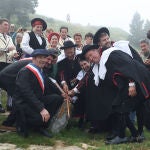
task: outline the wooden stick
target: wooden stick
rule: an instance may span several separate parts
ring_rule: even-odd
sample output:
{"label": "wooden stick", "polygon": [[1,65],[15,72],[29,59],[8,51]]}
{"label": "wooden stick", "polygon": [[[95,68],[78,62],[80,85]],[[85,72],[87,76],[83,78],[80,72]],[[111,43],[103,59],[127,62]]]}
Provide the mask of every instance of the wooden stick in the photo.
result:
{"label": "wooden stick", "polygon": [[[60,91],[62,94],[66,94],[65,93],[61,87],[59,85],[56,80],[50,77],[49,78],[56,86]],[[70,114],[69,101],[69,97],[68,95],[66,100],[67,102],[67,114],[70,119]]]}

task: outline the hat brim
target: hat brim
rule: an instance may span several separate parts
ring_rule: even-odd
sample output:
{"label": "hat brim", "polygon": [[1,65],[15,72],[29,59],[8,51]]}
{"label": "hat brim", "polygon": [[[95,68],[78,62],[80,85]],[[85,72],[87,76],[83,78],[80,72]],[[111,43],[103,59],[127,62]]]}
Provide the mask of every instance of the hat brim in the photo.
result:
{"label": "hat brim", "polygon": [[46,30],[47,26],[47,24],[43,19],[39,18],[35,18],[31,20],[31,26],[33,26],[34,22],[37,21],[38,21],[42,22],[43,26],[43,27],[42,31]]}
{"label": "hat brim", "polygon": [[44,56],[49,56],[51,54],[47,54],[37,53],[35,54],[31,54],[31,57],[35,57],[40,55],[41,57],[41,55]]}
{"label": "hat brim", "polygon": [[99,29],[95,34],[93,38],[93,42],[94,44],[98,44],[99,41],[99,37],[101,33],[107,33],[109,37],[110,35],[110,33],[108,29],[109,28],[103,27]]}
{"label": "hat brim", "polygon": [[49,56],[49,52],[45,49],[36,49],[32,52],[34,53],[31,53],[31,57],[34,57],[40,55],[45,56]]}
{"label": "hat brim", "polygon": [[59,48],[61,49],[65,49],[75,47],[79,46],[76,44],[75,45],[65,46]]}
{"label": "hat brim", "polygon": [[90,45],[90,46],[84,49],[84,47],[82,51],[82,56],[85,56],[87,53],[88,52],[92,50],[100,48],[99,47],[99,45],[93,44],[95,45]]}

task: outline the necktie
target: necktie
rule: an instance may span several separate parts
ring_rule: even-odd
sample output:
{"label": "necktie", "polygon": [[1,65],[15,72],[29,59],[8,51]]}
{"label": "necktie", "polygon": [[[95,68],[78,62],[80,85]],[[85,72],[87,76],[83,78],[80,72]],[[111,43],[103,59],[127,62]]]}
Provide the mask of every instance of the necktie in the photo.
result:
{"label": "necktie", "polygon": [[3,32],[3,36],[6,41],[6,36]]}

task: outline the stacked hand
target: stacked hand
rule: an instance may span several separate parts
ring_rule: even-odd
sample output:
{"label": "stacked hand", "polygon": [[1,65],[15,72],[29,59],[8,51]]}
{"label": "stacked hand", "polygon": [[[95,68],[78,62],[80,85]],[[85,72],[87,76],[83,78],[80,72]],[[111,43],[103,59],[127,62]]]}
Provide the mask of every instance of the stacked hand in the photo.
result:
{"label": "stacked hand", "polygon": [[43,122],[47,122],[50,118],[50,115],[48,111],[44,108],[40,113],[42,117],[43,121]]}
{"label": "stacked hand", "polygon": [[68,90],[68,95],[72,97],[76,94],[75,93],[74,90],[70,90],[69,92]]}
{"label": "stacked hand", "polygon": [[144,63],[147,65],[150,65],[150,59],[146,59]]}
{"label": "stacked hand", "polygon": [[135,86],[130,86],[128,90],[128,95],[132,97],[133,97],[137,95],[136,88]]}

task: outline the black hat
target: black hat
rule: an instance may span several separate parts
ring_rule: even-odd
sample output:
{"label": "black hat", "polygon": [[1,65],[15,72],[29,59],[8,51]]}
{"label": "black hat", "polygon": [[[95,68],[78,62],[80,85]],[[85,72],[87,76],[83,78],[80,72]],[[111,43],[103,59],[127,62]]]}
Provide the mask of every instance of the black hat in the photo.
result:
{"label": "black hat", "polygon": [[34,57],[38,55],[49,56],[50,55],[48,51],[49,50],[43,49],[36,49],[32,52],[31,57]]}
{"label": "black hat", "polygon": [[100,35],[102,33],[107,33],[109,37],[110,35],[110,33],[108,29],[109,28],[103,27],[101,28],[96,32],[94,36],[93,41],[94,44],[98,44]]}
{"label": "black hat", "polygon": [[65,46],[61,47],[60,48],[60,49],[64,49],[74,47],[78,46],[76,45],[78,44],[74,44],[72,41],[68,40],[69,41],[65,41],[63,45]]}
{"label": "black hat", "polygon": [[147,38],[150,39],[150,29],[147,33]]}
{"label": "black hat", "polygon": [[59,55],[60,53],[58,49],[50,48],[49,50],[48,48],[49,55],[51,55],[55,57]]}
{"label": "black hat", "polygon": [[93,45],[85,45],[82,50],[82,56],[86,56],[84,55],[89,51],[94,49],[98,49],[99,47],[99,46],[95,44]]}
{"label": "black hat", "polygon": [[43,19],[39,18],[35,18],[31,20],[31,25],[32,27],[37,24],[36,23],[36,22],[39,23],[41,23],[43,27],[42,31],[46,30],[47,26],[47,24]]}

